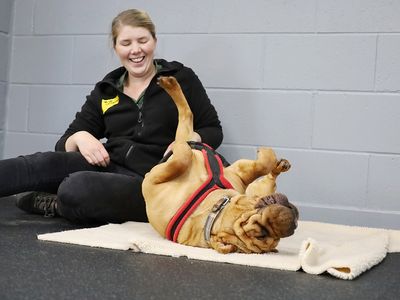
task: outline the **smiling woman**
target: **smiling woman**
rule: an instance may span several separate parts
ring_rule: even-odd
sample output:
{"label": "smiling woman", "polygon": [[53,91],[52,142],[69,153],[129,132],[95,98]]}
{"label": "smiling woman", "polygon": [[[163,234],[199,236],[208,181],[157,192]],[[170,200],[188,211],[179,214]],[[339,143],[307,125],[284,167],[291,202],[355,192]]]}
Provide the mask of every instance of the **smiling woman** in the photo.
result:
{"label": "smiling woman", "polygon": [[125,26],[120,26],[119,33],[114,46],[115,52],[119,58],[121,63],[127,71],[128,76],[124,77],[124,92],[134,99],[138,98],[142,92],[148,85],[156,73],[156,68],[154,64],[154,53],[156,46],[156,40],[147,29],[140,27],[133,27],[129,25],[123,25]]}
{"label": "smiling woman", "polygon": [[154,58],[157,41],[154,25],[147,13],[134,9],[121,12],[111,23],[111,36],[114,50],[122,66],[108,73],[93,89],[75,118],[56,145],[56,152],[38,153],[0,161],[0,197],[23,192],[17,196],[17,206],[25,211],[50,216],[61,216],[73,222],[96,223],[135,221],[143,221],[147,220],[141,188],[144,175],[162,159],[164,153],[174,140],[178,121],[176,106],[170,97],[157,83],[158,76],[174,76],[181,85],[194,116],[194,132],[192,139],[196,141],[202,141],[216,149],[222,142],[222,130],[217,113],[211,103],[201,82],[191,69],[176,61],[172,62]]}
{"label": "smiling woman", "polygon": [[115,52],[122,64],[128,72],[128,76],[125,78],[124,87],[124,91],[131,95],[136,99],[148,84],[157,71],[153,61],[157,42],[155,31],[155,27],[146,13],[133,10],[122,12],[122,13],[116,17],[112,25],[112,39]]}

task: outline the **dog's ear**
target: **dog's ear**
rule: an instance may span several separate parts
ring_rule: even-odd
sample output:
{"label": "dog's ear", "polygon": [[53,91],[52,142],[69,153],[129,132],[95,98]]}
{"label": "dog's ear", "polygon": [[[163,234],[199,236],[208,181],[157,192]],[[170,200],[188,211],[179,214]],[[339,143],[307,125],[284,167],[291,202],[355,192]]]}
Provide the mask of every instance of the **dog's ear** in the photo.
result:
{"label": "dog's ear", "polygon": [[255,208],[262,208],[268,205],[275,204],[279,204],[288,207],[290,206],[288,199],[284,194],[278,193],[273,193],[275,194],[268,195],[260,198],[255,206]]}

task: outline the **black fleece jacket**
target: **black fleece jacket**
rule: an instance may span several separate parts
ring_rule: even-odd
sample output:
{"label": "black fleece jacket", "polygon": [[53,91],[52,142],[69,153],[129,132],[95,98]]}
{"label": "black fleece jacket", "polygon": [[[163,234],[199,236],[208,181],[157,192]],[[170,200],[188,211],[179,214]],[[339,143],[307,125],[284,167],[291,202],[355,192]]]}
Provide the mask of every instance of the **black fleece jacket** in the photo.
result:
{"label": "black fleece jacket", "polygon": [[170,97],[157,83],[157,77],[162,75],[167,76],[174,76],[180,84],[194,115],[194,129],[201,137],[203,142],[208,144],[215,149],[221,144],[223,136],[221,127],[216,110],[210,102],[205,90],[195,73],[189,68],[178,62],[169,62],[157,58],[157,64],[162,66],[145,91],[143,104],[141,108],[128,96],[118,90],[116,83],[126,70],[123,66],[107,74],[103,80],[97,83],[93,90],[69,127],[59,140],[55,147],[56,151],[65,151],[65,143],[69,136],[79,131],[86,131],[99,139],[105,138],[105,147],[109,153],[111,161],[127,168],[143,176],[155,165],[159,162],[169,144],[174,140],[178,119],[177,107]]}

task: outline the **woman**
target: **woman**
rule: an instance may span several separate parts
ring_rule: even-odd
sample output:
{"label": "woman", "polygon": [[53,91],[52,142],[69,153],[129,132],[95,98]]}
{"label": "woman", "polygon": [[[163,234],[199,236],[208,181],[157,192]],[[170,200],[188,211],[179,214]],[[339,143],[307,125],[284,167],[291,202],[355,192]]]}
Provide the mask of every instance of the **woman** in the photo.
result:
{"label": "woman", "polygon": [[[193,71],[179,63],[154,58],[157,41],[154,24],[145,12],[132,9],[120,13],[112,22],[111,34],[114,50],[121,62],[122,66],[106,75],[104,79],[97,83],[80,111],[56,145],[56,152],[39,153],[0,161],[0,196],[5,196],[26,191],[40,191],[18,194],[17,199],[17,206],[26,211],[50,216],[59,215],[73,222],[90,223],[122,222],[130,220],[137,221],[146,221],[145,205],[141,190],[143,175],[159,162],[169,145],[173,142],[178,120],[176,107],[172,100],[162,88],[157,85],[157,76],[175,76],[181,86],[193,112],[195,133],[192,140],[205,142],[216,149],[222,142],[222,131],[218,117],[201,83]],[[99,141],[103,138],[107,139],[104,144]]]}

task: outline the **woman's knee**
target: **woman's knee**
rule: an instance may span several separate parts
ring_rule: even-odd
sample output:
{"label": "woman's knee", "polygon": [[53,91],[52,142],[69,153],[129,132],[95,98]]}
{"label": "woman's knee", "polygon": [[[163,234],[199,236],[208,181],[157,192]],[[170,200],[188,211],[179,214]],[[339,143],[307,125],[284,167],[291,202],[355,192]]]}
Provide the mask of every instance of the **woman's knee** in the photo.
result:
{"label": "woman's knee", "polygon": [[66,205],[71,207],[75,207],[87,203],[87,201],[93,198],[92,195],[95,190],[99,188],[99,186],[95,187],[92,185],[98,185],[97,180],[91,180],[93,174],[98,172],[86,171],[78,171],[67,176],[62,182],[59,187],[57,192],[58,198],[62,205]]}
{"label": "woman's knee", "polygon": [[110,222],[121,222],[129,220],[136,220],[141,221],[146,220],[144,200],[141,191],[142,178],[112,173],[85,171],[80,171],[69,175],[60,185],[57,193],[58,197],[57,204],[60,215],[70,220],[93,221],[91,220]]}

